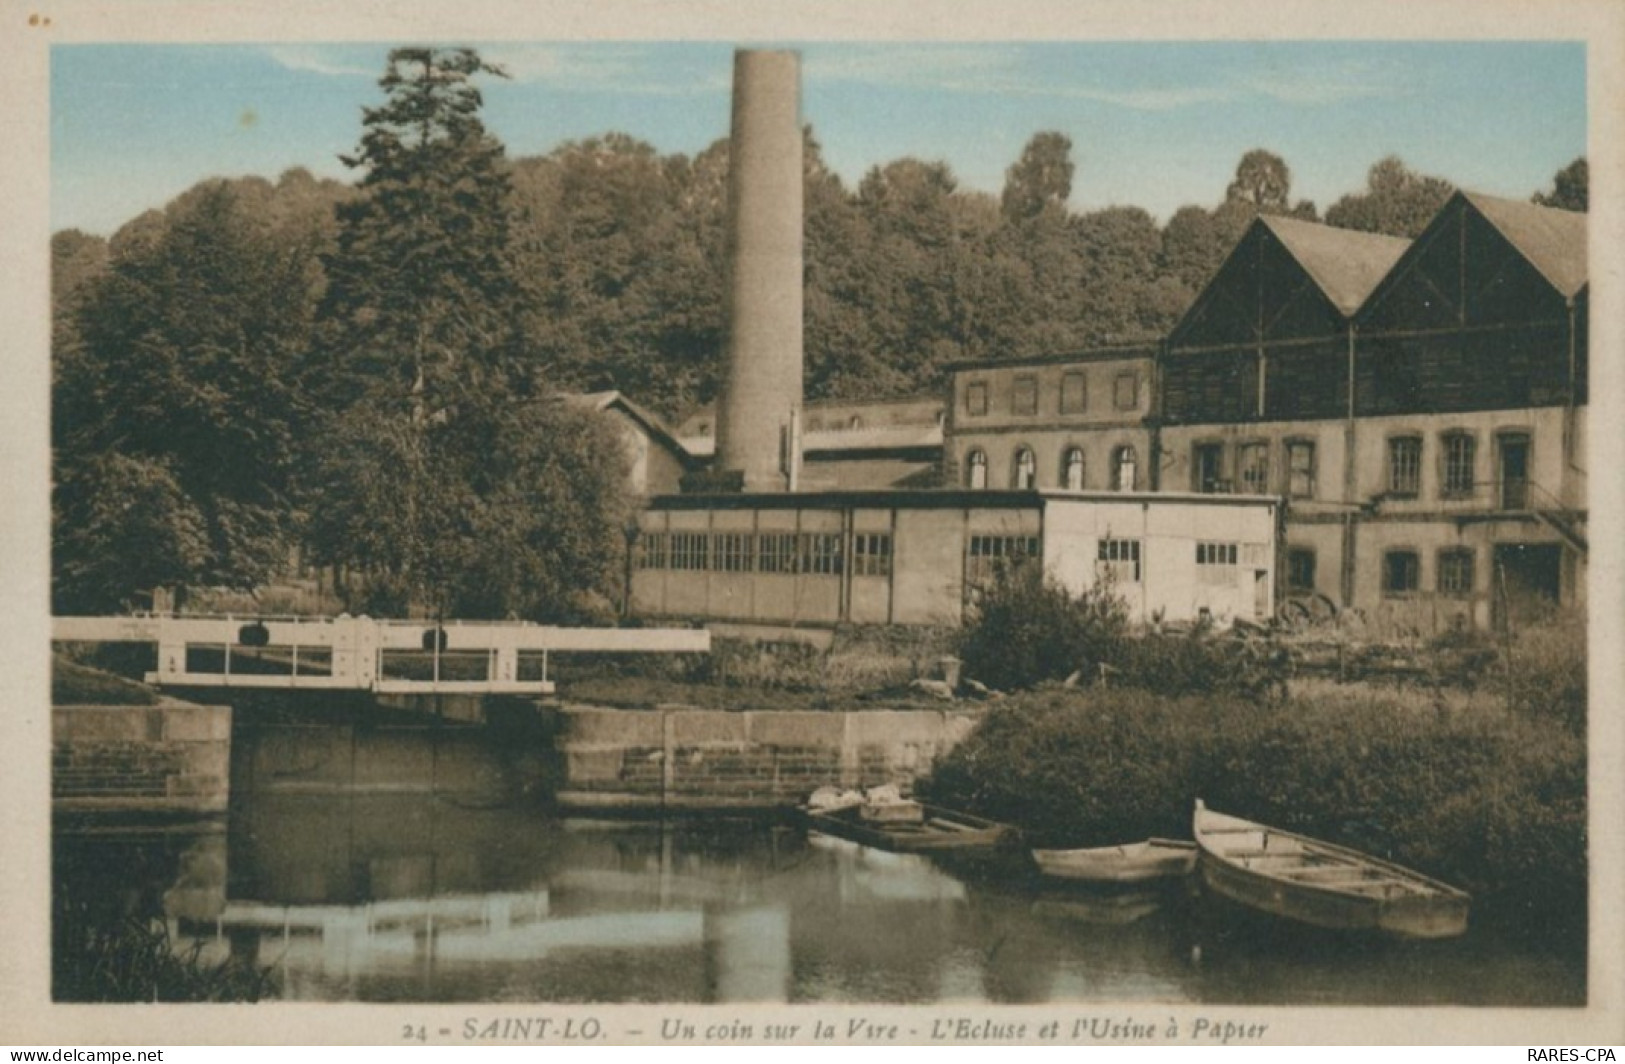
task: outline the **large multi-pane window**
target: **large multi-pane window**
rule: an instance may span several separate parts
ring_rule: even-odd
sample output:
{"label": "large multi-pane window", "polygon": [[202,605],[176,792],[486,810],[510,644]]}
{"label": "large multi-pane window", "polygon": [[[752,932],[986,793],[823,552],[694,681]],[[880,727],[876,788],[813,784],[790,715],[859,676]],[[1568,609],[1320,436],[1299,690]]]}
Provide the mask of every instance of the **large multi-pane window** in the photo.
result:
{"label": "large multi-pane window", "polygon": [[1394,550],[1384,553],[1382,574],[1384,594],[1395,595],[1418,591],[1420,584],[1420,574],[1419,555],[1413,550]]}
{"label": "large multi-pane window", "polygon": [[1238,576],[1238,564],[1239,552],[1237,543],[1199,541],[1196,545],[1196,558],[1198,583],[1211,586],[1235,586]]}
{"label": "large multi-pane window", "polygon": [[838,534],[820,533],[803,533],[801,539],[801,550],[802,572],[820,575],[838,575],[843,571],[841,545],[841,538]]}
{"label": "large multi-pane window", "polygon": [[1035,536],[991,535],[971,535],[967,541],[966,574],[968,583],[974,586],[986,586],[1001,567],[1017,565],[1039,555],[1039,539]]}
{"label": "large multi-pane window", "polygon": [[795,533],[760,533],[757,537],[757,555],[758,571],[765,573],[791,574],[797,571],[797,537]]}
{"label": "large multi-pane window", "polygon": [[1266,494],[1269,490],[1269,446],[1267,442],[1254,441],[1241,444],[1237,449],[1237,469],[1241,490],[1248,494]]}
{"label": "large multi-pane window", "polygon": [[1011,405],[1012,413],[1016,415],[1032,415],[1037,413],[1038,379],[1031,375],[1018,375],[1012,381]]}
{"label": "large multi-pane window", "polygon": [[1466,497],[1473,494],[1475,485],[1476,439],[1472,434],[1465,432],[1451,432],[1442,436],[1443,462],[1442,494],[1448,497]]}
{"label": "large multi-pane window", "polygon": [[1065,372],[1061,378],[1060,414],[1075,414],[1084,413],[1087,408],[1087,388],[1086,377],[1083,372]]}
{"label": "large multi-pane window", "polygon": [[673,570],[702,571],[709,567],[709,534],[701,532],[673,532],[671,536],[670,566]]}
{"label": "large multi-pane window", "polygon": [[1316,492],[1316,447],[1314,442],[1309,440],[1290,440],[1285,443],[1286,463],[1286,489],[1289,497],[1299,499],[1315,498]]}
{"label": "large multi-pane window", "polygon": [[1140,539],[1104,538],[1098,541],[1096,573],[1098,577],[1108,577],[1118,583],[1138,583],[1141,579],[1141,560]]}
{"label": "large multi-pane window", "polygon": [[1451,548],[1440,551],[1438,555],[1437,588],[1440,593],[1451,595],[1468,595],[1474,590],[1474,551],[1470,548]]}
{"label": "large multi-pane window", "polygon": [[1422,438],[1413,436],[1394,437],[1389,440],[1388,493],[1396,496],[1413,497],[1419,494],[1422,446]]}
{"label": "large multi-pane window", "polygon": [[748,533],[719,533],[714,536],[713,550],[714,570],[724,572],[749,572],[753,570],[754,534]]}
{"label": "large multi-pane window", "polygon": [[853,574],[859,576],[885,576],[891,573],[892,537],[889,533],[856,533],[853,538]]}

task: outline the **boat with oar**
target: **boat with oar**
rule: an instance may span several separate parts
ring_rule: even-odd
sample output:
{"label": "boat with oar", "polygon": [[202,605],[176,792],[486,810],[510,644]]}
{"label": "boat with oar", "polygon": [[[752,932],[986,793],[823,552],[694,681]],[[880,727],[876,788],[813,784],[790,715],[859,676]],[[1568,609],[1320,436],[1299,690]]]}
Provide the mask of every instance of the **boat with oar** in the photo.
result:
{"label": "boat with oar", "polygon": [[1218,894],[1260,911],[1319,927],[1338,930],[1375,931],[1410,938],[1445,938],[1465,932],[1471,899],[1467,893],[1432,878],[1356,851],[1210,810],[1196,800],[1192,829],[1199,851],[1202,883]]}
{"label": "boat with oar", "polygon": [[1071,882],[1106,885],[1119,884],[1141,884],[1159,880],[1181,878],[1191,873],[1196,867],[1198,852],[1194,842],[1153,837],[1140,842],[1112,846],[1064,850],[1036,849],[1032,851],[1033,860],[1044,877]]}
{"label": "boat with oar", "polygon": [[797,819],[807,829],[888,851],[907,853],[954,853],[965,854],[996,851],[1015,842],[1018,834],[1012,826],[969,814],[886,794],[853,798],[829,800],[815,794],[814,800],[797,809]]}

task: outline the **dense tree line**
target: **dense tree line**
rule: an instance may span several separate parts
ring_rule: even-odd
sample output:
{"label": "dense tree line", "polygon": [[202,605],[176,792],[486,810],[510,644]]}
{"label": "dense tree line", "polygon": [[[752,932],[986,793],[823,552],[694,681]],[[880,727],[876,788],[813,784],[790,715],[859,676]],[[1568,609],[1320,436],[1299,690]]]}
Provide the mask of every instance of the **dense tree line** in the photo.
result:
{"label": "dense tree line", "polygon": [[[176,583],[253,587],[286,565],[292,549],[346,572],[360,608],[399,612],[411,603],[466,615],[568,617],[614,581],[624,503],[606,470],[619,452],[611,430],[562,396],[613,387],[672,417],[714,397],[719,383],[728,145],[723,139],[690,159],[616,133],[562,145],[544,157],[511,160],[481,123],[478,79],[500,75],[472,52],[400,49],[380,83],[386,103],[365,110],[354,186],[292,170],[278,179],[209,180],[104,240],[69,230],[53,237],[54,605],[62,612],[116,609],[140,589]],[[963,189],[946,163],[905,158],[874,167],[852,189],[827,168],[811,129],[806,133],[806,360],[809,397],[874,398],[935,390],[953,361],[1053,353],[1152,341],[1171,327],[1258,212],[1317,219],[1315,205],[1292,199],[1288,164],[1267,150],[1248,152],[1216,207],[1184,206],[1162,226],[1140,208],[1068,209],[1076,167],[1068,138],[1048,131],[1029,140],[997,196]],[[1333,203],[1324,220],[1351,228],[1413,236],[1452,189],[1390,157],[1372,167],[1366,189]],[[1585,209],[1584,159],[1560,172],[1536,202]]]}

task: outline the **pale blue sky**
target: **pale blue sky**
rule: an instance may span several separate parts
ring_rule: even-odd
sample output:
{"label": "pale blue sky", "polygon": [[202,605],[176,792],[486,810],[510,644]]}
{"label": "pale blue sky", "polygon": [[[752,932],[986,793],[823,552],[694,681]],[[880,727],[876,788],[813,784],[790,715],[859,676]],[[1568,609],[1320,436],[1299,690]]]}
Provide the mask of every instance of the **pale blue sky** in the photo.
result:
{"label": "pale blue sky", "polygon": [[[1071,136],[1076,173],[1071,204],[1080,211],[1116,203],[1143,207],[1162,220],[1185,203],[1216,204],[1244,151],[1261,146],[1284,156],[1293,173],[1293,196],[1326,205],[1361,186],[1370,163],[1396,153],[1414,168],[1478,191],[1525,198],[1586,148],[1584,46],[1559,42],[1314,42],[875,44],[782,42],[803,52],[803,110],[832,165],[852,187],[870,166],[906,155],[947,161],[965,186],[994,192],[1032,134],[1053,128]],[[119,45],[61,45],[51,49],[52,226],[107,234],[207,176],[275,175],[297,165],[324,176],[349,177],[337,156],[356,148],[363,107],[381,101],[376,84],[390,45]],[[486,122],[514,156],[543,154],[563,141],[619,129],[666,151],[693,154],[728,132],[731,43],[487,44],[480,49],[514,76],[486,83]]]}

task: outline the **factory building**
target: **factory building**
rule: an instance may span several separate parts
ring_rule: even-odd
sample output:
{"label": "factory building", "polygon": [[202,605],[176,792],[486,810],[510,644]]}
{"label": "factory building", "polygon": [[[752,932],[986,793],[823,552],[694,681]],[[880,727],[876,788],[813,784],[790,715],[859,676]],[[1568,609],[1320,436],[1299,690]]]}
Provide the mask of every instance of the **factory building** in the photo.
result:
{"label": "factory building", "polygon": [[[1077,592],[1108,582],[1135,620],[1264,619],[1273,611],[1279,508],[1275,499],[1149,494],[1138,465],[1146,451],[1143,423],[1153,400],[1147,360],[1138,354],[1104,360],[1087,375],[1110,411],[1099,421],[1127,434],[1113,458],[1116,493],[1089,492],[1081,476],[1047,492],[1033,474],[996,493],[986,471],[989,452],[1007,458],[997,437],[1003,393],[978,399],[987,435],[977,474],[944,470],[945,439],[954,419],[933,402],[804,405],[802,398],[801,136],[797,60],[793,53],[746,52],[736,54],[731,146],[726,382],[715,411],[692,418],[676,432],[684,469],[680,493],[653,495],[642,509],[628,547],[636,553],[629,594],[631,611],[647,617],[700,619],[746,631],[828,630],[840,624],[958,624],[1001,568],[1032,563]],[[1037,382],[1015,384],[1037,399]]]}

